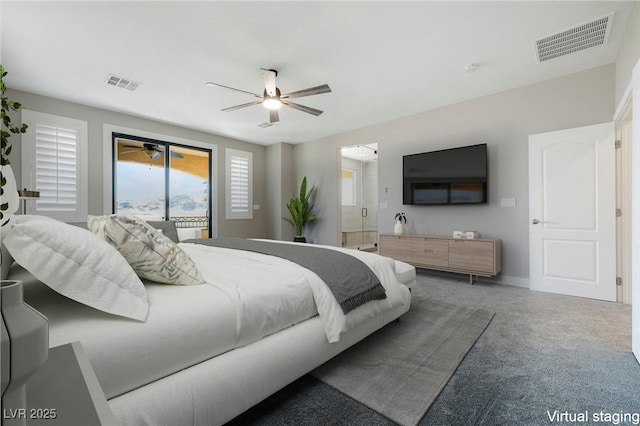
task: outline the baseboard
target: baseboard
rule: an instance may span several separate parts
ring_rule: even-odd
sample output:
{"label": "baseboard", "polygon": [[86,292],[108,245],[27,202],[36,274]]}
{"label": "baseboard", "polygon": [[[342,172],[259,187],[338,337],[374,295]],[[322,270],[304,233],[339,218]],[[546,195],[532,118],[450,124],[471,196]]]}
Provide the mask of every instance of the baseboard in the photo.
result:
{"label": "baseboard", "polygon": [[[474,276],[474,280],[478,281],[506,285],[530,289],[529,278],[506,276],[501,274],[500,276],[490,277]],[[446,277],[465,277],[467,280],[470,275],[466,274],[420,268],[415,269],[420,272],[434,275],[438,275]]]}
{"label": "baseboard", "polygon": [[516,277],[500,275],[501,276],[487,278],[481,277],[478,279],[481,281],[494,283],[503,285],[507,285],[525,288],[530,288],[529,280],[528,278]]}

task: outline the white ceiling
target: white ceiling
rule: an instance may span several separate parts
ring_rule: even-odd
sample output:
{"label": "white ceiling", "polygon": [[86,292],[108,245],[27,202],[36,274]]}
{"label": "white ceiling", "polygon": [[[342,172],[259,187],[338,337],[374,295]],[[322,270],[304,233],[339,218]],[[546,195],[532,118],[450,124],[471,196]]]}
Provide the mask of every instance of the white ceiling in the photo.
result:
{"label": "white ceiling", "polygon": [[[272,2],[20,2],[2,1],[1,5],[1,60],[9,72],[5,83],[11,88],[44,95],[266,145],[279,142],[299,143],[615,62],[634,1],[463,2],[459,1],[441,2]],[[283,106],[280,125],[262,129],[256,125],[266,121],[267,111],[259,105],[227,113],[220,109],[256,99],[244,94],[204,85],[210,81],[261,94],[263,88],[260,67],[279,70],[277,84],[283,93],[327,83],[332,87],[332,93],[297,99],[298,103],[326,111],[319,118]],[[608,44],[537,64],[533,40],[611,13],[616,12]],[[135,92],[119,89],[104,83],[109,73],[143,83]],[[468,74],[463,68],[472,62],[480,65],[477,71]]]}

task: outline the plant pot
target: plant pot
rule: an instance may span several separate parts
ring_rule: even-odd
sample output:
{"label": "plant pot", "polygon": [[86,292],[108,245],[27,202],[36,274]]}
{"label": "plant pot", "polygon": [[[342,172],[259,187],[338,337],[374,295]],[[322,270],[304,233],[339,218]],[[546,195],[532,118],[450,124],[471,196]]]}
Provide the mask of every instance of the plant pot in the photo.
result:
{"label": "plant pot", "polygon": [[293,241],[295,242],[306,243],[306,238],[303,236],[296,236]]}
{"label": "plant pot", "polygon": [[1,374],[3,417],[3,426],[16,425],[25,425],[26,419],[20,414],[25,412],[20,409],[26,409],[26,381],[47,361],[49,344],[48,321],[44,316],[23,301],[23,292],[22,281],[0,281],[2,326],[1,333]]}
{"label": "plant pot", "polygon": [[394,234],[398,235],[402,235],[404,232],[404,226],[402,222],[397,220],[394,226]]}

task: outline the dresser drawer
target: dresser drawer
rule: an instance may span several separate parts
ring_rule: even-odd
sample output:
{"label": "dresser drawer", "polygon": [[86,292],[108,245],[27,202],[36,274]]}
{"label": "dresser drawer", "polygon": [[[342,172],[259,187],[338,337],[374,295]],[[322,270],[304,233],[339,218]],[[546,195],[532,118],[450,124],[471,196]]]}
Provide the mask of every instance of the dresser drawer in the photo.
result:
{"label": "dresser drawer", "polygon": [[449,263],[448,258],[448,240],[444,239],[421,237],[415,237],[412,239],[411,254],[412,263],[429,266],[447,267]]}
{"label": "dresser drawer", "polygon": [[449,243],[449,266],[453,268],[458,268],[487,273],[495,273],[495,246],[493,242],[487,241],[461,240],[451,240]]}
{"label": "dresser drawer", "polygon": [[386,235],[381,235],[380,237],[379,248],[380,254],[398,260],[409,262],[411,261],[411,237]]}
{"label": "dresser drawer", "polygon": [[412,250],[420,252],[425,250],[438,251],[448,252],[449,248],[449,240],[445,239],[414,237],[412,240]]}
{"label": "dresser drawer", "polygon": [[449,261],[448,259],[449,255],[447,251],[433,250],[429,249],[425,249],[421,251],[413,250],[412,249],[411,258],[412,263],[420,265],[430,266],[449,267]]}

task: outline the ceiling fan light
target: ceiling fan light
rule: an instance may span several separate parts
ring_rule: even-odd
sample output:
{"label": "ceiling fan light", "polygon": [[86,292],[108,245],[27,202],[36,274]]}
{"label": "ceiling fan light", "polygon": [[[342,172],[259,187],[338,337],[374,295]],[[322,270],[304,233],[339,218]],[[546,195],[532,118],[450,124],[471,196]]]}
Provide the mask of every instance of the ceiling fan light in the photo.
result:
{"label": "ceiling fan light", "polygon": [[148,156],[150,160],[156,160],[160,158],[161,156],[161,152],[156,150],[149,149],[145,149],[144,151],[147,156]]}
{"label": "ceiling fan light", "polygon": [[269,110],[276,110],[281,108],[282,104],[282,103],[278,98],[274,97],[265,97],[263,104],[264,107]]}

